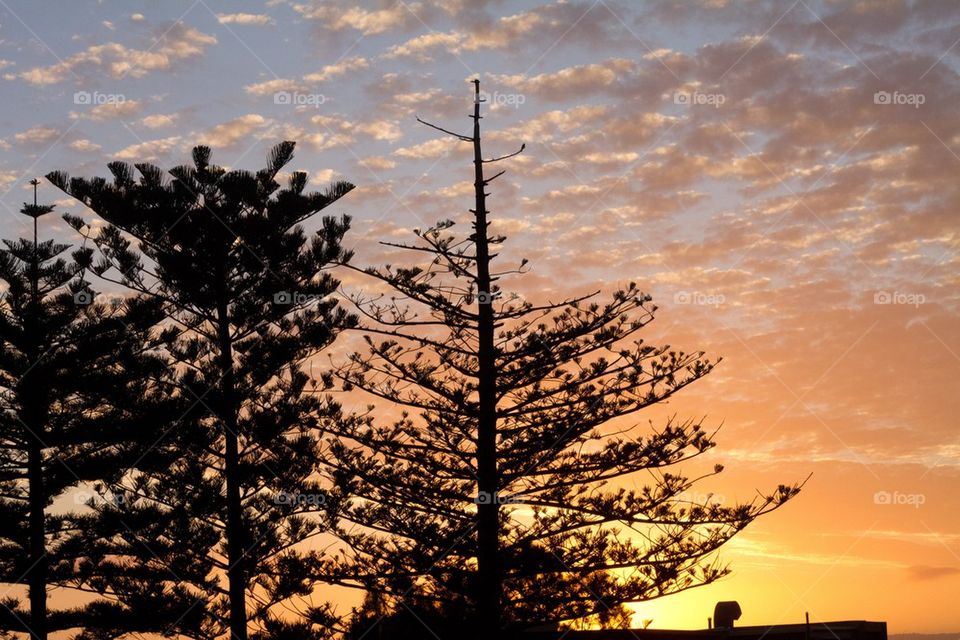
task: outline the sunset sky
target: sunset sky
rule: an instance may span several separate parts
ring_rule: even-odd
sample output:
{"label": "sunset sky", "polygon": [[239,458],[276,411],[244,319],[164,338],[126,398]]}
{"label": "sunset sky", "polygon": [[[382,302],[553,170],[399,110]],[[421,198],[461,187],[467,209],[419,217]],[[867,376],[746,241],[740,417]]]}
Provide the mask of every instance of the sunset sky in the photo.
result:
{"label": "sunset sky", "polygon": [[[646,338],[724,358],[717,371],[640,420],[700,415],[721,428],[709,461],[728,469],[700,490],[728,504],[813,474],[799,498],[751,526],[722,551],[734,574],[717,584],[637,607],[636,623],[652,618],[651,628],[702,628],[716,601],[736,599],[744,609],[739,625],[851,619],[887,620],[890,632],[960,632],[960,224],[960,5],[950,1],[629,2],[625,0],[350,2],[40,2],[0,0],[0,201],[3,238],[28,234],[28,220],[17,211],[31,196],[28,180],[59,168],[81,176],[105,175],[109,160],[149,161],[167,168],[186,162],[193,144],[208,143],[222,166],[258,169],[268,148],[284,138],[299,142],[292,167],[308,171],[315,186],[343,178],[358,187],[333,209],[355,217],[349,241],[362,265],[390,260],[376,241],[407,239],[410,230],[446,217],[462,220],[472,202],[471,149],[415,122],[416,115],[450,129],[468,131],[473,77],[488,95],[484,140],[488,156],[527,150],[507,163],[488,200],[496,228],[509,236],[504,257],[527,257],[533,272],[509,285],[529,300],[555,299],[636,280],[660,308]],[[91,214],[44,182],[39,195],[63,213]],[[78,240],[57,217],[41,219],[41,236]]]}

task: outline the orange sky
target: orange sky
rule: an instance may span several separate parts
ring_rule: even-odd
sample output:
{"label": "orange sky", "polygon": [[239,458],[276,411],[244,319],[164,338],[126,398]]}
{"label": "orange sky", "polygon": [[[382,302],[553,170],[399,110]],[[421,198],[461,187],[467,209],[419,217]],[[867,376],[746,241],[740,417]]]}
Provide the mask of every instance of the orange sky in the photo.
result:
{"label": "orange sky", "polygon": [[[497,228],[511,236],[504,257],[529,257],[534,271],[515,285],[518,293],[535,300],[636,280],[661,308],[646,338],[725,357],[718,370],[648,417],[706,415],[723,428],[708,463],[723,462],[728,471],[702,489],[730,502],[813,474],[800,498],[750,527],[723,551],[734,575],[718,584],[636,608],[656,628],[701,628],[718,600],[739,599],[745,624],[847,619],[886,620],[892,633],[960,630],[960,385],[960,324],[957,320],[960,186],[960,11],[949,1],[620,2],[441,2],[265,3],[70,3],[54,21],[35,2],[9,2],[0,11],[0,65],[6,107],[0,119],[0,197],[4,238],[28,232],[19,210],[28,179],[59,168],[77,175],[103,175],[109,159],[151,160],[167,168],[184,161],[194,142],[210,143],[219,164],[257,168],[267,147],[285,137],[300,141],[294,167],[310,171],[314,185],[342,177],[359,186],[337,209],[357,219],[351,241],[362,264],[387,260],[375,241],[403,239],[409,228],[464,214],[470,203],[470,151],[415,123],[415,114],[457,130],[468,126],[469,78],[479,77],[490,96],[485,138],[491,156],[527,143],[527,152],[506,164],[489,203]],[[73,238],[51,215],[40,232]],[[81,213],[74,202],[60,200],[58,211]]]}

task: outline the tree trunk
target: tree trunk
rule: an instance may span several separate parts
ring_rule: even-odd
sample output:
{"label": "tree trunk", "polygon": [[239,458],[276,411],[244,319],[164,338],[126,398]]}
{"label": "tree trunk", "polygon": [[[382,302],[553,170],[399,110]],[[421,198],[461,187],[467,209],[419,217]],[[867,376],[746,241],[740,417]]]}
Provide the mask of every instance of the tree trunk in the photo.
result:
{"label": "tree trunk", "polygon": [[25,328],[28,335],[26,353],[29,368],[19,380],[21,405],[28,444],[27,478],[28,484],[28,531],[29,543],[27,581],[30,606],[30,635],[32,640],[47,640],[47,593],[48,561],[46,551],[45,509],[47,500],[45,495],[43,462],[45,413],[42,407],[42,391],[36,387],[42,380],[34,380],[32,373],[38,364],[38,359],[42,356],[39,335],[39,261],[35,218],[34,223],[34,253],[31,268],[31,297],[30,326]]}
{"label": "tree trunk", "polygon": [[478,551],[478,577],[475,604],[478,618],[475,628],[478,638],[494,638],[499,635],[501,614],[501,578],[499,564],[499,486],[496,453],[497,429],[496,400],[496,373],[494,369],[494,324],[492,300],[492,284],[489,269],[490,256],[488,242],[482,155],[480,133],[480,103],[479,80],[474,80],[475,96],[473,141],[475,173],[475,239],[477,266],[478,312],[478,386],[479,408],[477,449],[478,495],[477,515]]}
{"label": "tree trunk", "polygon": [[48,562],[46,555],[45,509],[46,503],[43,479],[43,447],[40,433],[35,432],[39,427],[33,419],[28,426],[30,443],[28,456],[29,510],[29,550],[28,589],[30,605],[30,634],[32,640],[47,640],[47,597],[46,590],[47,584]]}
{"label": "tree trunk", "polygon": [[224,268],[221,280],[222,287],[218,301],[218,335],[221,377],[220,420],[224,429],[225,451],[225,475],[227,515],[225,532],[227,545],[229,607],[231,636],[232,640],[247,640],[247,622],[245,606],[245,595],[247,586],[246,563],[246,528],[244,524],[240,494],[238,425],[235,391],[234,371],[229,313],[226,292],[226,272]]}

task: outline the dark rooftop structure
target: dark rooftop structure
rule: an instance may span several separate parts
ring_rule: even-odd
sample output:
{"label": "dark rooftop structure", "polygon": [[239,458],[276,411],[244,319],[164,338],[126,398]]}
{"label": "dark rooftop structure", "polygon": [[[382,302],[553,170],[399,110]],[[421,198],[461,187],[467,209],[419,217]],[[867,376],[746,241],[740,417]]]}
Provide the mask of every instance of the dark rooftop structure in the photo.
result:
{"label": "dark rooftop structure", "polygon": [[574,631],[543,631],[522,633],[516,636],[516,640],[613,640],[887,640],[887,623],[857,620],[828,622],[746,626],[738,627],[733,625],[741,614],[740,605],[734,601],[718,602],[713,617],[707,621],[711,628],[697,630],[633,629]]}
{"label": "dark rooftop structure", "polygon": [[834,622],[747,626],[732,628],[719,628],[696,630],[631,629],[552,632],[529,632],[518,635],[517,640],[619,640],[826,640],[887,640],[886,622],[854,621],[838,621]]}

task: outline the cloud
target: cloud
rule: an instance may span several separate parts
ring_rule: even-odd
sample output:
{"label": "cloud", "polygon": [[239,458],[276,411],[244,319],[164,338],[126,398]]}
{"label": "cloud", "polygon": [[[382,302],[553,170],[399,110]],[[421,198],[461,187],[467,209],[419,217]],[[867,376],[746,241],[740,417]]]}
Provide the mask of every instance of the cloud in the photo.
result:
{"label": "cloud", "polygon": [[442,49],[455,54],[461,52],[467,37],[463,34],[454,32],[448,33],[431,32],[411,39],[401,44],[392,46],[384,55],[385,58],[413,57],[422,62],[431,60],[435,49]]}
{"label": "cloud", "polygon": [[174,113],[172,114],[155,114],[144,117],[140,122],[141,125],[150,129],[164,128],[175,124],[179,118],[179,114]]}
{"label": "cloud", "polygon": [[336,130],[349,134],[359,133],[376,140],[394,142],[402,138],[402,132],[395,121],[380,119],[369,121],[354,121],[335,116],[316,115],[309,120],[314,124],[329,130]]}
{"label": "cloud", "polygon": [[363,167],[373,170],[388,170],[396,167],[396,162],[382,156],[372,156],[359,161],[358,164]]}
{"label": "cloud", "polygon": [[409,3],[397,2],[386,8],[376,9],[368,9],[355,6],[349,7],[334,3],[294,4],[293,8],[306,19],[318,21],[326,30],[339,31],[350,29],[360,32],[364,35],[378,35],[395,29],[408,27],[419,23],[416,14],[424,5],[416,2]]}
{"label": "cloud", "polygon": [[182,23],[178,23],[166,30],[155,45],[147,49],[132,49],[120,43],[109,43],[92,46],[57,63],[46,67],[37,67],[21,72],[16,76],[33,85],[42,86],[60,83],[72,77],[79,80],[88,73],[106,73],[110,78],[117,79],[125,77],[140,78],[152,72],[171,69],[174,65],[203,55],[207,47],[217,43],[216,37],[201,32]]}
{"label": "cloud", "polygon": [[578,65],[561,69],[555,72],[540,74],[535,76],[491,74],[491,81],[552,101],[562,101],[592,95],[609,88],[636,68],[635,61],[615,57],[601,63]]}
{"label": "cloud", "polygon": [[304,134],[301,139],[312,148],[317,151],[322,151],[334,148],[349,146],[354,142],[354,138],[348,134],[342,133],[332,133],[328,134],[318,133],[311,133],[309,134]]}
{"label": "cloud", "polygon": [[275,24],[273,18],[268,15],[262,14],[238,13],[232,14],[217,14],[218,21],[222,24],[233,24],[259,26],[267,26]]}
{"label": "cloud", "polygon": [[593,164],[621,166],[631,163],[639,158],[639,154],[635,152],[601,152],[588,153],[582,157],[584,161]]}
{"label": "cloud", "polygon": [[0,171],[0,188],[4,188],[4,189],[22,179],[22,176],[14,172],[4,171]]}
{"label": "cloud", "polygon": [[18,133],[13,136],[16,144],[24,146],[37,146],[48,145],[58,139],[63,133],[57,128],[53,127],[37,126]]}
{"label": "cloud", "polygon": [[270,121],[258,114],[247,114],[217,125],[200,136],[201,143],[215,148],[232,147],[250,136],[256,131],[268,125]]}
{"label": "cloud", "polygon": [[[421,62],[431,60],[440,51],[455,55],[471,52],[496,50],[501,51],[534,50],[537,56],[542,56],[547,42],[556,45],[584,42],[594,44],[598,42],[615,43],[619,39],[632,38],[628,29],[609,7],[597,3],[573,1],[543,4],[523,13],[494,17],[481,10],[454,10],[456,28],[447,32],[430,31],[393,46],[384,54],[385,58],[411,57]],[[411,11],[423,17],[413,26],[420,27],[430,22],[430,13],[437,9],[452,10],[444,3],[438,3],[440,7],[431,7],[430,12],[411,7]]]}
{"label": "cloud", "polygon": [[349,72],[369,68],[369,63],[366,58],[358,56],[344,59],[336,63],[324,66],[320,71],[308,74],[303,77],[304,80],[310,82],[322,82],[345,74]]}
{"label": "cloud", "polygon": [[271,95],[280,92],[295,92],[301,90],[301,87],[295,80],[279,78],[245,86],[244,89],[247,93],[258,96],[262,96]]}
{"label": "cloud", "polygon": [[394,150],[393,154],[400,157],[410,159],[435,159],[447,155],[457,144],[455,141],[444,138],[438,138],[412,146],[399,148]]}
{"label": "cloud", "polygon": [[86,139],[79,139],[69,143],[67,146],[72,150],[82,153],[94,153],[100,150],[101,146]]}
{"label": "cloud", "polygon": [[358,123],[351,128],[353,130],[366,135],[374,139],[393,143],[402,138],[403,134],[396,122],[384,120],[373,120],[375,121],[362,122]]}
{"label": "cloud", "polygon": [[314,186],[323,187],[329,184],[338,174],[338,172],[332,169],[325,169],[311,172],[309,184]]}
{"label": "cloud", "polygon": [[441,90],[434,88],[428,90],[405,93],[397,94],[393,96],[395,102],[405,105],[423,105],[437,99],[441,99],[445,96]]}
{"label": "cloud", "polygon": [[119,160],[139,162],[152,162],[176,149],[180,146],[181,140],[181,136],[173,136],[165,138],[142,142],[128,146],[114,154],[114,157]]}
{"label": "cloud", "polygon": [[907,568],[911,580],[935,580],[941,578],[960,575],[960,567],[954,566],[939,566],[917,565],[912,565]]}
{"label": "cloud", "polygon": [[76,117],[96,121],[104,121],[116,119],[128,119],[138,114],[143,107],[143,103],[136,100],[121,100],[123,101],[109,102],[96,105],[84,112],[76,113],[72,113],[70,117]]}
{"label": "cloud", "polygon": [[144,15],[139,13],[135,13],[130,15],[130,20],[133,22],[143,22],[145,19]]}

